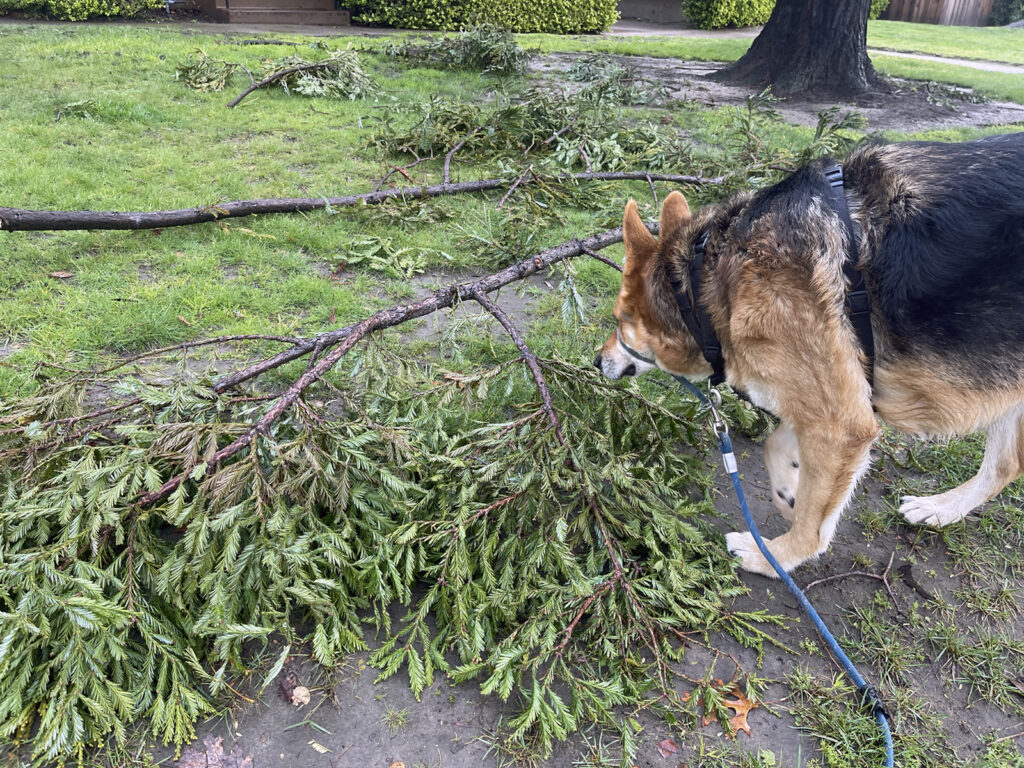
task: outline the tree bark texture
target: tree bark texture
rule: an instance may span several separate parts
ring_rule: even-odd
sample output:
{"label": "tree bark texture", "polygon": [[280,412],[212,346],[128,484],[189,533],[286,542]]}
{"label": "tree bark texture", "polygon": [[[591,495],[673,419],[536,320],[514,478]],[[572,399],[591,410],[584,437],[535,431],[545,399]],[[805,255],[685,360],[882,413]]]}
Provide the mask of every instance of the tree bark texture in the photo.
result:
{"label": "tree bark texture", "polygon": [[[506,179],[490,179],[455,183],[389,189],[334,198],[303,198],[263,199],[217,203],[208,206],[174,210],[133,212],[53,211],[0,207],[0,231],[83,230],[139,230],[174,227],[261,214],[305,212],[333,207],[346,207],[362,204],[379,204],[391,198],[415,199],[504,188],[512,182]],[[721,184],[724,179],[674,174],[639,172],[567,173],[548,178],[558,182],[581,181],[653,180],[684,184]],[[539,176],[522,182],[527,184],[543,179]]]}
{"label": "tree bark texture", "polygon": [[771,85],[775,95],[811,94],[836,99],[856,97],[881,87],[881,82],[867,55],[866,34],[870,0],[778,0],[769,20],[746,54],[734,64],[718,74],[719,79],[730,82],[740,82],[761,88]]}

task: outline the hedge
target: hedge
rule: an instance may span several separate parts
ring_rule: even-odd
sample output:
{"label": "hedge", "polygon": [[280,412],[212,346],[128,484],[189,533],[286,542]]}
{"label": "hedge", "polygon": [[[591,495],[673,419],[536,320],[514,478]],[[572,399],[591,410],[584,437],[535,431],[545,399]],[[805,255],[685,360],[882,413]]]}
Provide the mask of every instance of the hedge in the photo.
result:
{"label": "hedge", "polygon": [[[699,29],[715,29],[727,27],[743,27],[763,25],[768,21],[776,0],[683,0],[683,10],[686,15]],[[871,0],[870,19],[877,19],[891,0]],[[1015,3],[1022,0],[1010,0]]]}
{"label": "hedge", "polygon": [[989,24],[995,26],[1003,26],[1024,19],[1024,0],[995,0],[989,20]]}
{"label": "hedge", "polygon": [[16,12],[38,14],[57,19],[73,21],[79,21],[94,17],[105,16],[134,16],[146,10],[152,10],[164,8],[164,0],[0,0],[0,15]]}
{"label": "hedge", "polygon": [[617,0],[397,0],[372,0],[354,8],[353,20],[363,23],[373,23],[413,29],[457,30],[481,23],[489,23],[518,32],[579,33],[599,32],[611,26],[618,19]]}

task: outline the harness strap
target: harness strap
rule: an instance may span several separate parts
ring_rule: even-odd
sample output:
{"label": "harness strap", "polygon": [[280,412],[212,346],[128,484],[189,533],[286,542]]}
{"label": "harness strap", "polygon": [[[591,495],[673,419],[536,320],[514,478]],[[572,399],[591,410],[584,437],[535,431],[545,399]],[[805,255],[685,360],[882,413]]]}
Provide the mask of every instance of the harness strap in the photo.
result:
{"label": "harness strap", "polygon": [[725,381],[725,363],[721,345],[712,326],[710,318],[700,303],[699,298],[701,279],[700,273],[705,262],[707,241],[709,234],[706,230],[694,247],[694,257],[690,263],[688,291],[683,292],[680,281],[670,272],[670,280],[675,298],[685,325],[700,347],[704,358],[711,366],[713,371],[710,382],[713,387]]}
{"label": "harness strap", "polygon": [[842,165],[836,164],[824,170],[824,174],[830,185],[832,194],[831,202],[848,234],[849,240],[849,249],[842,269],[848,286],[845,303],[846,311],[867,360],[868,365],[867,376],[869,385],[873,385],[873,375],[874,343],[871,322],[871,303],[863,273],[857,267],[859,248],[857,233],[853,225],[845,192]]}

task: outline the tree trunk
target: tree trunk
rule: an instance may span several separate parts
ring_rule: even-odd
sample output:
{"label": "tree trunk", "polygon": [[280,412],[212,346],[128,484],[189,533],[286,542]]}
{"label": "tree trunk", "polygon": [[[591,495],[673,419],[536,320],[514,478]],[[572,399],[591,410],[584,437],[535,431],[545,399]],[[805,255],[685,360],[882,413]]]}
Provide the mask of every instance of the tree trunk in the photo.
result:
{"label": "tree trunk", "polygon": [[866,34],[870,0],[778,0],[769,20],[746,54],[734,64],[718,74],[718,79],[763,87],[770,85],[776,95],[812,94],[835,99],[848,99],[882,88],[882,84],[867,55]]}

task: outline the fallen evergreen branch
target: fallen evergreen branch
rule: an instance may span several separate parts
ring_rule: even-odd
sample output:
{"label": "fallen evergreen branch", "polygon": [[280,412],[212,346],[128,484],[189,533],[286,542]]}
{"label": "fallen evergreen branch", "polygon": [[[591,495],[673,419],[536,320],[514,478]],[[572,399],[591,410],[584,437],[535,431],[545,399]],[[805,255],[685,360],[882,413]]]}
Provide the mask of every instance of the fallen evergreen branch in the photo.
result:
{"label": "fallen evergreen branch", "polygon": [[[769,614],[730,612],[727,600],[743,591],[727,552],[701,518],[707,481],[700,457],[676,450],[678,442],[699,443],[693,404],[668,390],[656,399],[602,379],[594,370],[540,357],[488,293],[566,259],[593,253],[621,240],[618,229],[546,250],[499,272],[369,316],[356,324],[303,340],[272,336],[288,350],[219,381],[146,382],[144,355],[123,366],[53,378],[37,377],[35,394],[0,404],[0,677],[0,739],[31,738],[34,758],[41,762],[81,757],[85,745],[107,737],[123,744],[128,724],[145,716],[154,735],[177,745],[193,737],[195,720],[226,705],[233,691],[257,692],[301,643],[324,665],[365,647],[363,628],[371,625],[385,640],[371,658],[383,677],[404,669],[417,697],[440,671],[456,681],[480,678],[482,691],[516,703],[503,738],[549,753],[554,743],[591,724],[618,734],[626,760],[636,749],[631,710],[649,705],[679,721],[705,714],[729,716],[715,702],[738,681],[715,682],[713,670],[690,680],[674,663],[685,655],[687,633],[726,632],[740,642],[761,646]],[[452,372],[396,358],[366,339],[376,332],[469,300],[478,301],[515,342],[508,358],[479,369]],[[305,354],[311,363],[281,391],[225,392]],[[406,617],[393,627],[388,608],[395,601],[410,605]],[[202,341],[154,351],[184,354]],[[680,679],[697,688],[690,697],[678,690]],[[253,671],[271,668],[264,684]],[[225,344],[258,338],[220,337]],[[747,678],[752,698],[761,683]],[[110,399],[97,405],[97,389]]]}
{"label": "fallen evergreen branch", "polygon": [[[464,182],[388,189],[333,198],[282,198],[247,200],[218,203],[194,208],[145,212],[53,211],[0,207],[0,231],[91,230],[138,230],[184,226],[230,218],[285,213],[292,213],[353,206],[361,204],[373,205],[392,199],[418,199],[499,189],[511,183],[509,179],[497,178]],[[723,178],[646,172],[560,173],[544,177],[536,175],[522,183],[640,180],[666,181],[680,184],[715,185],[723,183]]]}

